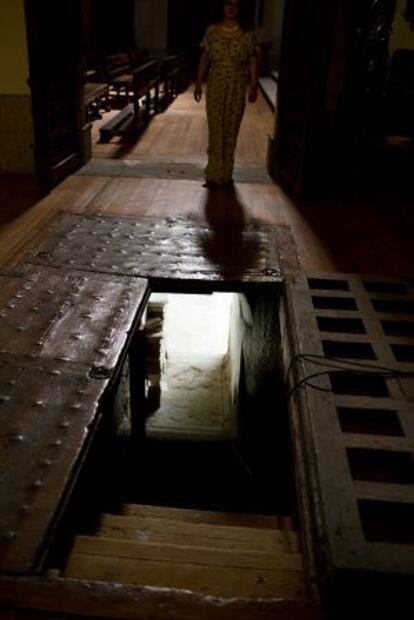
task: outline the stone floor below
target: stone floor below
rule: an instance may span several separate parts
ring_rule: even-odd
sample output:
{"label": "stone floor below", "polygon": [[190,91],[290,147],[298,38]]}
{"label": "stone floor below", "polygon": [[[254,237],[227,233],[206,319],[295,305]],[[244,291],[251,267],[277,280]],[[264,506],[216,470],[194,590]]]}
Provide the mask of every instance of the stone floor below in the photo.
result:
{"label": "stone floor below", "polygon": [[160,354],[161,361],[160,394],[160,407],[147,419],[147,433],[149,437],[172,436],[183,439],[224,439],[230,435],[233,425],[230,402],[229,354],[228,356],[230,316],[233,294],[218,293],[210,295],[183,295],[177,294],[153,295],[149,303],[164,303],[163,333]]}

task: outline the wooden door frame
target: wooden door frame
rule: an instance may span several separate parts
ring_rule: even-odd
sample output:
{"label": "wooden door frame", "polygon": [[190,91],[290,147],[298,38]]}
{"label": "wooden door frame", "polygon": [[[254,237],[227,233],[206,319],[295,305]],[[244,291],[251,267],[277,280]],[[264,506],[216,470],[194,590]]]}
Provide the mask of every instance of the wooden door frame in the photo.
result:
{"label": "wooden door frame", "polygon": [[[275,122],[275,136],[269,144],[268,169],[271,176],[293,194],[305,196],[321,196],[327,191],[337,191],[338,183],[346,181],[351,171],[353,131],[355,127],[354,119],[360,123],[359,134],[369,134],[369,110],[375,109],[378,86],[384,73],[384,58],[391,30],[390,26],[396,0],[325,0],[286,0],[282,39],[281,64],[279,76],[279,99]],[[303,37],[297,35],[297,15],[299,11],[308,11],[307,19],[302,23]],[[308,80],[294,81],[295,55],[297,68],[309,76]],[[296,118],[292,114],[292,110],[303,105]],[[293,37],[294,43],[287,37]]]}
{"label": "wooden door frame", "polygon": [[[45,69],[46,50],[44,43],[43,15],[39,11],[39,5],[31,0],[24,0],[30,76],[28,83],[31,89],[33,122],[35,139],[34,146],[34,152],[36,173],[41,186],[46,192],[50,190],[67,176],[86,163],[90,157],[90,126],[86,121],[83,90],[82,37],[82,0],[71,0],[70,5],[73,9],[74,15],[73,23],[77,24],[76,31],[74,35],[74,50],[73,83],[74,89],[71,114],[76,120],[75,136],[73,136],[73,152],[64,157],[57,163],[52,156],[53,141],[51,129],[49,125],[46,110],[48,103],[45,93],[53,90],[53,82]],[[52,45],[47,54],[52,57],[55,51]]]}

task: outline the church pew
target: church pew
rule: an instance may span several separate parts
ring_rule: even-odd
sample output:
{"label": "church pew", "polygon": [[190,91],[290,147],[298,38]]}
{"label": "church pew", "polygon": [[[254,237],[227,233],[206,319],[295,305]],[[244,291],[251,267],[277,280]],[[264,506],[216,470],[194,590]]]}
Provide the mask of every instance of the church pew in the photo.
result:
{"label": "church pew", "polygon": [[138,133],[142,127],[148,124],[152,113],[156,113],[160,111],[160,64],[156,61],[151,61],[134,70],[132,74],[132,81],[133,103],[130,103],[123,107],[120,112],[103,126],[100,130],[100,138],[102,142],[108,142],[113,135],[122,135],[131,131]]}
{"label": "church pew", "polygon": [[[150,120],[151,112],[158,113],[160,109],[160,63],[156,61],[150,61],[133,71],[133,80],[134,130],[137,134],[141,125],[142,116],[141,112],[142,106],[144,109],[144,114],[143,121],[146,125]],[[141,101],[144,100],[143,107]],[[151,96],[154,91],[154,97]]]}
{"label": "church pew", "polygon": [[115,92],[117,101],[120,101],[124,97],[128,103],[129,93],[131,89],[133,80],[130,58],[127,53],[119,53],[106,56],[104,60],[104,69],[105,81]]}
{"label": "church pew", "polygon": [[107,111],[110,111],[109,98],[109,86],[103,83],[87,82],[84,86],[84,102],[89,120],[93,120],[98,118],[102,118],[100,114],[100,109],[103,108]]}

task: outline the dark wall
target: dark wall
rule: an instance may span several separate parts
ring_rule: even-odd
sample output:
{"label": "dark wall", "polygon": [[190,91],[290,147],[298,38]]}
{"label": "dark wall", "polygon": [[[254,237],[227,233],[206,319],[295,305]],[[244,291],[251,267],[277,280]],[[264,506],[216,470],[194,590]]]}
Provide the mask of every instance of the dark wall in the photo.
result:
{"label": "dark wall", "polygon": [[[195,74],[201,51],[200,44],[204,34],[208,26],[221,20],[222,18],[222,0],[169,0],[168,15],[168,50],[169,54],[176,54],[182,52],[189,52],[191,72]],[[242,15],[244,23],[252,28],[254,21],[256,0],[247,0],[243,5]]]}
{"label": "dark wall", "polygon": [[168,48],[170,54],[175,54],[184,51],[190,51],[190,53],[197,53],[198,47],[204,32],[209,23],[209,4],[206,2],[190,0],[169,0],[168,15]]}
{"label": "dark wall", "polygon": [[39,2],[25,1],[25,5],[30,73],[30,82],[35,135],[34,151],[37,174],[42,188],[48,191],[64,178],[79,168],[89,158],[88,137],[89,126],[85,123],[85,112],[83,102],[83,77],[81,55],[82,38],[81,23],[82,8],[81,0],[43,0]]}
{"label": "dark wall", "polygon": [[110,54],[129,50],[133,46],[134,36],[134,0],[83,0],[82,4],[83,12],[83,25],[84,47],[86,55],[98,52],[105,54]]}
{"label": "dark wall", "polygon": [[[83,0],[82,4],[83,14],[83,35],[85,52],[87,56],[95,54],[110,54],[129,50],[134,45],[134,8],[135,0]],[[197,61],[199,53],[199,45],[206,29],[209,25],[218,21],[222,18],[222,0],[169,0],[168,7],[168,50],[171,55],[188,50]],[[252,27],[254,23],[256,0],[245,0],[241,4],[241,17],[247,27]]]}
{"label": "dark wall", "polygon": [[[189,50],[198,55],[199,45],[205,31],[208,26],[222,19],[222,8],[223,4],[222,0],[169,0],[169,49],[170,53],[177,53]],[[256,0],[242,0],[241,5],[241,18],[246,27],[253,27],[256,7]]]}

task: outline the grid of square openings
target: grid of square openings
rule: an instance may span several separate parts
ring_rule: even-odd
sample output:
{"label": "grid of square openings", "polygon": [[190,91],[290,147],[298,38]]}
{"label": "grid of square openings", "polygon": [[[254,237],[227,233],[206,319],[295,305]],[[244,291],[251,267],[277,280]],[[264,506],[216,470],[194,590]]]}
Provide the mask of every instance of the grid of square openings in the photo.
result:
{"label": "grid of square openings", "polygon": [[[370,498],[358,497],[358,505],[361,525],[367,540],[403,544],[414,544],[414,504],[409,498],[414,496],[414,463],[412,449],[414,437],[407,437],[407,427],[404,423],[401,406],[414,417],[414,376],[396,380],[401,397],[395,398],[395,390],[390,394],[388,380],[380,374],[359,374],[345,371],[330,373],[331,388],[335,396],[339,424],[347,445],[347,437],[361,438],[345,449],[352,480],[372,485],[378,489],[378,485],[399,485],[398,489],[407,489],[407,498],[400,501],[374,500]],[[414,371],[414,297],[412,285],[408,282],[383,279],[341,275],[308,277],[308,284],[324,356],[340,360],[387,367],[410,372]],[[380,448],[373,447],[372,437],[377,438]]]}

